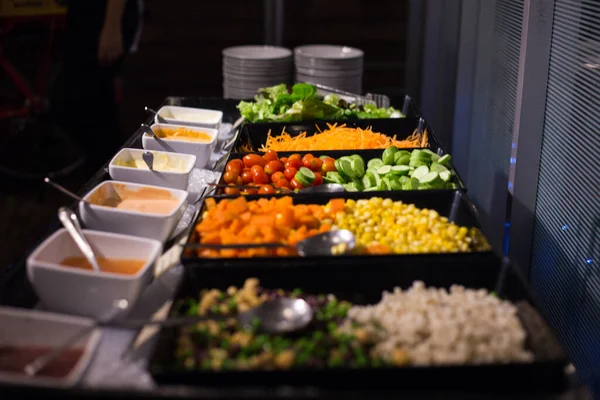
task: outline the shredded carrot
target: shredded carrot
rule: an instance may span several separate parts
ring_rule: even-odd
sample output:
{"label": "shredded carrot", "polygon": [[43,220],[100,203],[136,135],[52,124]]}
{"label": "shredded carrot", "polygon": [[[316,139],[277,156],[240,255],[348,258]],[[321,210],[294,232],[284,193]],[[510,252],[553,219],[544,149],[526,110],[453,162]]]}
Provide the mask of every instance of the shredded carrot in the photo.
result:
{"label": "shredded carrot", "polygon": [[391,146],[395,146],[399,148],[409,148],[428,147],[428,135],[426,131],[420,134],[415,130],[409,137],[404,140],[398,140],[395,134],[393,137],[372,131],[371,128],[364,129],[358,128],[350,128],[345,125],[327,124],[329,129],[320,132],[310,136],[303,132],[296,136],[292,136],[284,130],[279,136],[273,136],[269,130],[266,142],[259,150],[265,153],[267,150],[282,151],[304,151],[327,150],[348,150],[371,149],[384,149]]}

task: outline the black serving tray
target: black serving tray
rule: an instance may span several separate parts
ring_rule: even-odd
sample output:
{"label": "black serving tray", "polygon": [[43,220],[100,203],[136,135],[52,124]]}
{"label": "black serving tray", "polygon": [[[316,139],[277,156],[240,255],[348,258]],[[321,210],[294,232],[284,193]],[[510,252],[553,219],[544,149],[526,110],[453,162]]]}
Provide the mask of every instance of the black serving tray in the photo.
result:
{"label": "black serving tray", "polygon": [[[252,123],[243,125],[233,148],[233,152],[246,152],[259,151],[259,148],[265,144],[269,131],[274,135],[279,135],[284,129],[289,134],[293,136],[306,131],[309,136],[327,129],[327,124],[345,124],[349,127],[366,129],[370,127],[373,131],[391,136],[396,135],[398,140],[402,140],[408,137],[417,129],[419,122],[419,118],[395,118],[393,119],[380,119],[337,121],[325,121],[319,120],[285,123]],[[445,155],[445,152],[431,127],[426,122],[425,127],[427,129],[429,141],[429,149],[435,152],[441,150]]]}
{"label": "black serving tray", "polygon": [[483,288],[497,292],[500,296],[516,303],[519,309],[519,315],[528,335],[528,348],[535,353],[536,361],[530,364],[499,364],[475,366],[412,367],[369,369],[300,369],[284,371],[191,371],[175,366],[174,351],[178,332],[176,328],[162,329],[149,364],[151,374],[159,384],[178,384],[208,386],[214,385],[275,387],[285,385],[351,390],[355,389],[409,391],[428,390],[434,386],[437,390],[485,391],[492,393],[518,390],[523,391],[550,392],[564,390],[566,383],[564,372],[566,360],[563,350],[548,327],[533,306],[534,302],[524,281],[513,267],[498,258],[482,260],[478,268],[471,264],[452,263],[424,266],[412,264],[392,265],[370,265],[339,275],[324,265],[318,274],[308,273],[300,264],[284,269],[273,269],[263,266],[217,271],[206,269],[188,269],[174,300],[198,296],[200,289],[217,288],[223,290],[232,285],[240,287],[246,278],[253,277],[260,279],[262,286],[270,289],[281,288],[287,290],[300,288],[306,293],[333,293],[339,299],[348,300],[356,304],[372,304],[379,301],[383,290],[391,291],[396,285],[406,289],[415,280],[423,280],[427,285],[447,288],[454,284],[459,284],[472,288]]}
{"label": "black serving tray", "polygon": [[[307,273],[312,273],[326,268],[331,271],[336,271],[343,275],[361,271],[366,268],[372,269],[375,274],[380,265],[393,265],[403,269],[406,265],[432,266],[442,264],[446,265],[458,263],[463,264],[478,265],[496,257],[493,252],[434,253],[397,255],[356,255],[305,257],[294,256],[290,257],[221,258],[208,258],[198,257],[192,246],[198,243],[196,230],[192,228],[181,257],[182,264],[187,268],[244,269],[258,267],[277,269],[284,269],[295,266],[302,266],[307,269]],[[480,225],[476,210],[464,192],[460,191],[436,190],[426,191],[387,192],[382,197],[415,205],[420,208],[433,209],[458,225],[479,228]],[[297,194],[294,198],[294,204],[327,204],[332,198],[359,199],[368,199],[374,197],[371,192],[353,193],[346,192],[329,194]],[[193,226],[199,222],[206,207],[204,203]],[[263,196],[247,195],[248,200],[256,200]],[[283,197],[285,194],[277,194],[272,197]],[[217,202],[224,198],[215,198]]]}
{"label": "black serving tray", "polygon": [[[299,154],[303,156],[309,153],[316,157],[319,157],[325,155],[333,157],[335,159],[356,154],[360,155],[365,161],[365,165],[370,160],[376,158],[381,158],[384,150],[382,149],[375,149],[371,150],[345,150],[319,151],[287,152],[278,152],[279,157],[288,157],[292,154]],[[464,183],[453,166],[451,168],[454,174],[452,180],[459,187],[455,190],[468,191]],[[245,155],[250,153],[230,153],[227,162],[228,162],[234,159],[242,159],[244,155]],[[371,194],[372,197],[381,196],[387,196],[391,191],[376,191],[374,192],[366,192]],[[218,188],[216,192],[216,196],[226,196],[224,193],[224,188]],[[224,177],[222,173],[219,183],[223,185],[226,184],[223,179]],[[265,153],[255,152],[250,152],[257,154],[262,155]],[[295,192],[290,192],[290,194],[295,195]],[[264,196],[262,197],[271,195],[261,195]]]}

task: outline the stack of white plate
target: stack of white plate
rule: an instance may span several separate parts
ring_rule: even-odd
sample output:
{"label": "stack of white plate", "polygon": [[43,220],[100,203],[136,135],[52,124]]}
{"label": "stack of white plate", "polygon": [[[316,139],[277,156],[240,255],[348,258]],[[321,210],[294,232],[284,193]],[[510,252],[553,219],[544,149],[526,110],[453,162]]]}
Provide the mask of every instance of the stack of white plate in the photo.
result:
{"label": "stack of white plate", "polygon": [[295,78],[297,82],[306,82],[328,86],[338,89],[358,94],[362,93],[362,81],[364,52],[358,49],[344,46],[328,45],[306,45],[297,47],[294,51],[295,61]]}
{"label": "stack of white plate", "polygon": [[272,86],[284,83],[291,84],[292,60],[292,50],[280,47],[252,45],[231,47],[223,50],[223,93],[225,98],[236,99],[251,99],[260,88]]}

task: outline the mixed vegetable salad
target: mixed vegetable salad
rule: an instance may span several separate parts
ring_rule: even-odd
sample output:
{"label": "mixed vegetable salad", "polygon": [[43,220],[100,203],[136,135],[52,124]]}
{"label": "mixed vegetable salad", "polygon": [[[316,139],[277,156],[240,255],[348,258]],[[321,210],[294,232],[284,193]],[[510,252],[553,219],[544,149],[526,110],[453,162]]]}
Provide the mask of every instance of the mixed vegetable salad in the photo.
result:
{"label": "mixed vegetable salad", "polygon": [[379,108],[375,105],[369,104],[358,106],[348,102],[333,93],[324,97],[318,96],[316,86],[305,83],[298,83],[293,86],[290,92],[285,84],[278,85],[261,89],[255,97],[255,101],[251,102],[241,101],[237,106],[241,114],[247,122],[285,122],[309,120],[337,120],[391,118],[401,118],[405,117],[400,111],[392,107],[386,108]]}
{"label": "mixed vegetable salad", "polygon": [[338,328],[345,318],[352,304],[337,299],[332,295],[306,295],[299,289],[289,292],[281,290],[268,290],[260,287],[257,279],[250,277],[240,289],[232,286],[225,291],[215,289],[202,291],[198,299],[189,299],[179,306],[186,315],[234,315],[281,296],[296,298],[302,298],[308,302],[316,315],[308,331],[289,336],[272,335],[261,333],[259,320],[247,327],[240,326],[233,317],[227,321],[207,321],[182,329],[178,342],[176,353],[179,364],[185,369],[222,370],[288,369],[297,368],[354,367],[354,368],[383,366],[385,364],[381,357],[370,357],[369,351],[373,344],[358,342],[352,329],[342,332]]}

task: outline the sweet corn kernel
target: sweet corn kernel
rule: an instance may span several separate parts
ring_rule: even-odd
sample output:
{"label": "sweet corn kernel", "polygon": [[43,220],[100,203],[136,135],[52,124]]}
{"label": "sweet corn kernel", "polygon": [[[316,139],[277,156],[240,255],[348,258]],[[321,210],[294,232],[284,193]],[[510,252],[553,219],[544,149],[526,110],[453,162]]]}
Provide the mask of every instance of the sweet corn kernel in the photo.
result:
{"label": "sweet corn kernel", "polygon": [[387,246],[395,253],[453,252],[464,251],[471,251],[476,243],[478,250],[490,248],[488,244],[480,233],[474,229],[470,230],[465,227],[459,227],[434,210],[420,209],[411,204],[404,204],[400,201],[394,202],[390,199],[372,198],[368,200],[362,199],[357,201],[351,200],[346,201],[345,212],[337,214],[333,223],[337,228],[348,229],[354,233],[359,247],[366,247],[377,244],[382,244]]}

